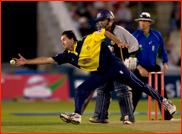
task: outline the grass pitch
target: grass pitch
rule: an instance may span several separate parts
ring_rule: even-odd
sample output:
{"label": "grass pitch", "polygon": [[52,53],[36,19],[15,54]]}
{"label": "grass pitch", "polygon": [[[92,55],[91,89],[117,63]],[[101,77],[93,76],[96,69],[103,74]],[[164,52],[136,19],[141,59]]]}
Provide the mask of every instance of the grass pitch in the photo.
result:
{"label": "grass pitch", "polygon": [[[1,102],[1,132],[4,133],[181,133],[181,121],[147,121],[149,116],[145,115],[135,115],[136,122],[132,125],[125,125],[119,120],[121,116],[120,114],[113,115],[109,115],[110,122],[108,124],[104,124],[98,123],[99,124],[90,123],[87,119],[93,116],[95,105],[95,101],[91,101],[85,111],[86,114],[92,113],[89,115],[82,115],[82,122],[80,125],[76,125],[69,123],[64,123],[59,117],[59,113],[70,112],[74,111],[74,102]],[[148,108],[147,101],[141,100],[137,107],[136,112],[147,112]],[[109,113],[120,113],[118,102],[113,100],[109,109]],[[181,99],[170,99],[176,106],[178,112],[181,112]],[[174,118],[181,118],[181,115],[174,115]],[[154,104],[151,110],[154,111]],[[20,115],[13,115],[15,114],[22,114]],[[160,114],[158,118],[161,118]],[[154,118],[154,114],[152,117]]]}

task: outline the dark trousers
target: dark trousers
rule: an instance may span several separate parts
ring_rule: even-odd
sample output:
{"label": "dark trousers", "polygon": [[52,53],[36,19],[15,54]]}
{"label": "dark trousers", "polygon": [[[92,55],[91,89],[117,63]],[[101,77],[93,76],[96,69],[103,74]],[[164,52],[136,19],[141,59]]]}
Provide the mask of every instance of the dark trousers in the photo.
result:
{"label": "dark trousers", "polygon": [[[141,90],[132,90],[132,94],[133,104],[134,109],[133,112],[134,112],[139,100],[140,100],[142,94]],[[138,69],[135,69],[133,73],[135,74],[135,76],[143,82],[148,83],[148,78],[146,77],[142,77],[139,72]],[[161,69],[159,65],[154,65],[156,66],[148,67],[144,68],[149,72],[157,72],[161,71]],[[161,75],[158,75],[158,93],[161,94],[161,79],[160,81]],[[174,117],[167,111],[165,111],[165,120],[169,120]],[[152,75],[152,87],[154,87],[154,75]],[[167,96],[165,88],[164,89],[164,97],[168,99]],[[161,105],[159,102],[158,106],[159,104],[160,111],[161,109]]]}
{"label": "dark trousers", "polygon": [[137,91],[141,90],[141,92],[144,92],[161,103],[163,99],[163,97],[159,94],[151,87],[147,84],[141,81],[131,72],[128,69],[121,60],[117,59],[115,59],[105,70],[94,73],[89,79],[85,81],[80,85],[76,88],[75,105],[75,113],[81,114],[81,111],[83,107],[85,101],[88,97],[91,91],[107,82],[112,81],[116,81],[122,83],[131,87],[132,88],[137,90]]}

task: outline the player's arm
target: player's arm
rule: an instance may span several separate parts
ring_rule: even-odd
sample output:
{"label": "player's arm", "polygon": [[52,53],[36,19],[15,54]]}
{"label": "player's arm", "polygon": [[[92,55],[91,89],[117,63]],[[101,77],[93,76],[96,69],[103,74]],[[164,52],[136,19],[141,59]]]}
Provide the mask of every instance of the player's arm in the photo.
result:
{"label": "player's arm", "polygon": [[58,64],[58,63],[54,61],[52,57],[41,57],[33,59],[26,59],[22,56],[19,54],[18,54],[20,58],[19,59],[17,58],[11,58],[13,59],[17,62],[12,66],[28,65],[32,65],[47,64]]}
{"label": "player's arm", "polygon": [[160,37],[160,42],[161,52],[159,54],[161,58],[162,56],[163,64],[163,71],[165,74],[168,70],[168,66],[167,64],[168,62],[168,58],[167,54],[164,43],[163,39],[161,33],[159,37]]}
{"label": "player's arm", "polygon": [[139,72],[142,77],[148,77],[148,75],[149,75],[147,70],[140,65],[138,65],[137,68]]}
{"label": "player's arm", "polygon": [[118,47],[122,48],[126,47],[127,49],[129,46],[129,45],[123,42],[122,42],[112,34],[109,32],[107,31],[106,30],[104,35],[106,35],[104,36],[110,39],[115,42],[118,46]]}
{"label": "player's arm", "polygon": [[124,28],[119,26],[116,28],[115,28],[114,32],[116,36],[119,40],[122,40],[122,42],[126,42],[125,43],[130,45],[128,48],[128,53],[131,54],[132,52],[132,55],[136,54],[138,49],[139,49],[139,45],[137,39],[128,31]]}

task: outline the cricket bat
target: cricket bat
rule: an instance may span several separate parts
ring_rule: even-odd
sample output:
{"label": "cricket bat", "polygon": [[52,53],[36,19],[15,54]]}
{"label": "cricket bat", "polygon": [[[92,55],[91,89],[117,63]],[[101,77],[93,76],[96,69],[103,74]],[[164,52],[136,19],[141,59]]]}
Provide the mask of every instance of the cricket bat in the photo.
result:
{"label": "cricket bat", "polygon": [[85,101],[84,105],[82,109],[81,116],[84,112],[84,111],[86,108],[88,104],[92,98],[93,95],[96,90],[97,89],[93,90],[89,96]]}

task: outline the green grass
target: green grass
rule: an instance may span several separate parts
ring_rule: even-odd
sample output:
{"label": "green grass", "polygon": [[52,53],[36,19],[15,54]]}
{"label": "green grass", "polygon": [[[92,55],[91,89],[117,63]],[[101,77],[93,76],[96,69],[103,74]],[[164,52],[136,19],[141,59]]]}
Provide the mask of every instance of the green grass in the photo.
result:
{"label": "green grass", "polygon": [[[121,116],[122,115],[109,115],[110,124],[95,124],[88,122],[88,118],[92,117],[92,115],[83,115],[82,118],[82,124],[78,125],[74,125],[70,123],[65,123],[61,120],[60,119],[58,115],[52,116],[19,116],[11,115],[11,113],[52,113],[73,112],[74,110],[74,106],[73,102],[65,102],[61,101],[63,102],[1,102],[1,132],[4,133],[86,133],[141,133],[151,133],[154,131],[143,130],[132,128],[126,128],[119,120]],[[138,105],[136,111],[137,112],[147,112],[148,108],[147,103],[147,101],[145,101],[141,100]],[[111,106],[110,104],[109,112],[120,112],[118,102],[116,101],[112,101]],[[93,113],[94,111],[95,106],[95,102],[93,101],[91,102],[90,102],[85,112]],[[139,121],[147,121],[148,117],[147,115],[135,115],[135,118],[136,122]],[[171,99],[171,100],[176,106],[177,107],[177,111],[181,111],[181,100],[179,99]],[[174,115],[174,118],[181,118],[181,115]]]}

